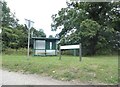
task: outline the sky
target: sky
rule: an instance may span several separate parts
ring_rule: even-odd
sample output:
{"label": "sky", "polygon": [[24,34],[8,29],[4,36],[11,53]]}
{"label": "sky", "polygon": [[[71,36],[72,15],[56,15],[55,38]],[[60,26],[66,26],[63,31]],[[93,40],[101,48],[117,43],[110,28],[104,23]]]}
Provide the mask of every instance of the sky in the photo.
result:
{"label": "sky", "polygon": [[34,21],[33,27],[37,29],[37,30],[42,29],[43,29],[47,36],[48,37],[49,35],[53,35],[54,36],[59,32],[61,31],[59,30],[56,32],[51,31],[51,26],[52,20],[51,16],[54,14],[58,13],[58,11],[62,8],[66,7],[66,0],[4,0],[7,2],[8,6],[13,14],[15,11],[15,16],[19,19],[19,23],[21,24],[25,24],[25,22],[26,24],[25,19],[31,19],[29,20]]}

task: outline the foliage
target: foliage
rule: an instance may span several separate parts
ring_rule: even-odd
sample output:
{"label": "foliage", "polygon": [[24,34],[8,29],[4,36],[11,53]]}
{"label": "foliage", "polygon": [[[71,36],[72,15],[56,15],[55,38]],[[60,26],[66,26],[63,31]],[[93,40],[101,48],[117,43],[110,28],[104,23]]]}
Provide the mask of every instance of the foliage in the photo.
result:
{"label": "foliage", "polygon": [[[5,55],[27,55],[27,49],[25,48],[20,48],[16,50],[16,49],[7,48],[7,50],[6,48],[2,54]],[[32,49],[30,49],[30,53],[32,56]]]}
{"label": "foliage", "polygon": [[32,27],[31,32],[33,32],[33,37],[46,37],[46,35],[43,30],[44,29],[41,29],[37,30],[33,28]]}
{"label": "foliage", "polygon": [[2,40],[5,47],[2,48],[4,49],[8,47],[15,49],[17,49],[21,47],[26,47],[27,45],[27,34],[23,33],[26,32],[22,29],[24,28],[21,24],[22,28],[20,28],[20,26],[17,27],[13,29],[14,28],[8,28],[4,27],[2,32],[2,36],[3,38],[2,39],[4,40]]}
{"label": "foliage", "polygon": [[49,38],[54,38],[54,36],[53,35],[49,35]]}
{"label": "foliage", "polygon": [[[28,30],[26,26],[27,25],[18,24],[18,19],[14,16],[16,15],[10,12],[10,8],[6,6],[8,5],[7,4],[4,0],[2,3],[2,35],[3,47],[3,51],[5,51],[5,50],[10,48],[14,49],[18,50],[16,49],[23,48],[27,48]],[[43,30],[42,29],[38,30],[37,30],[34,28],[33,27],[30,31],[30,33],[34,32],[33,36],[38,37],[46,37],[46,36]],[[32,47],[32,39],[30,40],[31,42],[30,47]]]}
{"label": "foliage", "polygon": [[73,1],[69,1],[71,2],[67,2],[67,6],[66,8],[62,8],[57,14],[53,15],[52,14],[53,23],[51,24],[52,30],[62,29],[61,30],[60,34],[59,32],[59,36],[61,39],[61,43],[62,45],[69,44],[77,44],[81,42],[83,46],[82,49],[85,52],[82,52],[88,55],[93,55],[97,53],[104,52],[104,53],[109,52],[110,52],[111,54],[112,50],[118,50],[119,46],[120,43],[118,39],[120,36],[120,28],[119,30],[120,24],[120,2],[90,2],[92,3],[87,2]]}
{"label": "foliage", "polygon": [[10,8],[6,6],[8,5],[7,4],[4,0],[2,3],[2,27],[13,27],[17,26],[18,22],[17,24],[18,21],[19,20],[14,17],[16,15],[10,12]]}
{"label": "foliage", "polygon": [[0,26],[1,28],[1,24],[2,12],[2,2],[0,0]]}

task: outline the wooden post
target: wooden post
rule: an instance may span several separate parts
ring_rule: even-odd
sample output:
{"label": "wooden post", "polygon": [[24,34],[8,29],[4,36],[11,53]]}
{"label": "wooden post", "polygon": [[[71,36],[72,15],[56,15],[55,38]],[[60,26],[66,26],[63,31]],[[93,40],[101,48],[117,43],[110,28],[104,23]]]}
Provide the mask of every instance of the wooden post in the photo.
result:
{"label": "wooden post", "polygon": [[60,44],[59,49],[59,60],[61,60],[61,47],[60,49],[61,45]]}
{"label": "wooden post", "polygon": [[80,61],[82,61],[82,57],[81,46],[81,42],[79,45],[79,55]]}

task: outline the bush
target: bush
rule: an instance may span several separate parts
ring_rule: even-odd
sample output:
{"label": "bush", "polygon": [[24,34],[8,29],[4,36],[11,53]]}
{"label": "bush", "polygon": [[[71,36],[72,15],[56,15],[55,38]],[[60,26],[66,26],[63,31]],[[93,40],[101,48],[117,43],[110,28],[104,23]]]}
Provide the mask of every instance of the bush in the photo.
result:
{"label": "bush", "polygon": [[[62,55],[74,55],[74,50],[62,50]],[[76,50],[76,56],[80,55],[79,54],[79,50]]]}
{"label": "bush", "polygon": [[[118,52],[114,50],[108,49],[99,49],[101,50],[97,50],[96,52],[97,53],[93,55],[118,55]],[[60,54],[65,55],[74,55],[74,50],[62,50],[62,53]],[[90,50],[83,48],[82,51],[82,56],[90,56],[88,53],[87,55],[88,51],[90,51]],[[76,52],[76,56],[79,56],[79,49],[77,49]],[[93,56],[92,54],[91,56]]]}
{"label": "bush", "polygon": [[[25,48],[16,49],[6,48],[3,52],[3,54],[14,55],[12,54],[19,55],[27,55],[27,49]],[[30,54],[32,54],[32,49],[30,49]]]}

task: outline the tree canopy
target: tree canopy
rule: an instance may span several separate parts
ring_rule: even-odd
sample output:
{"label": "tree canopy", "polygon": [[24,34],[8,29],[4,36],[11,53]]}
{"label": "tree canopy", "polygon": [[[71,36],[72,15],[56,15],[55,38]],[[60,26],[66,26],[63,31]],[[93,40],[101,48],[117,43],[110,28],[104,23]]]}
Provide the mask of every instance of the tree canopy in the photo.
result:
{"label": "tree canopy", "polygon": [[52,30],[62,29],[61,30],[60,34],[59,32],[59,36],[61,39],[61,44],[75,44],[82,43],[82,49],[84,54],[87,55],[92,55],[100,53],[101,54],[110,53],[114,51],[112,50],[118,50],[119,46],[120,43],[118,39],[120,36],[120,2],[86,2],[74,1],[66,2],[67,6],[66,8],[62,8],[57,14],[52,15],[53,23],[51,24]]}
{"label": "tree canopy", "polygon": [[[2,26],[1,24],[2,28],[2,36],[3,46],[3,50],[5,50],[5,48],[11,48],[15,49],[22,48],[27,48],[27,44],[28,32],[28,27],[27,29],[26,25],[19,24],[18,21],[20,21],[16,18],[15,14],[11,13],[10,8],[8,7],[6,2],[4,0],[2,3]],[[34,28],[31,28],[30,33],[34,32],[33,33],[33,36],[36,37],[46,37],[46,35],[43,30],[43,29],[38,30]],[[32,39],[31,42],[30,47],[32,47]]]}

